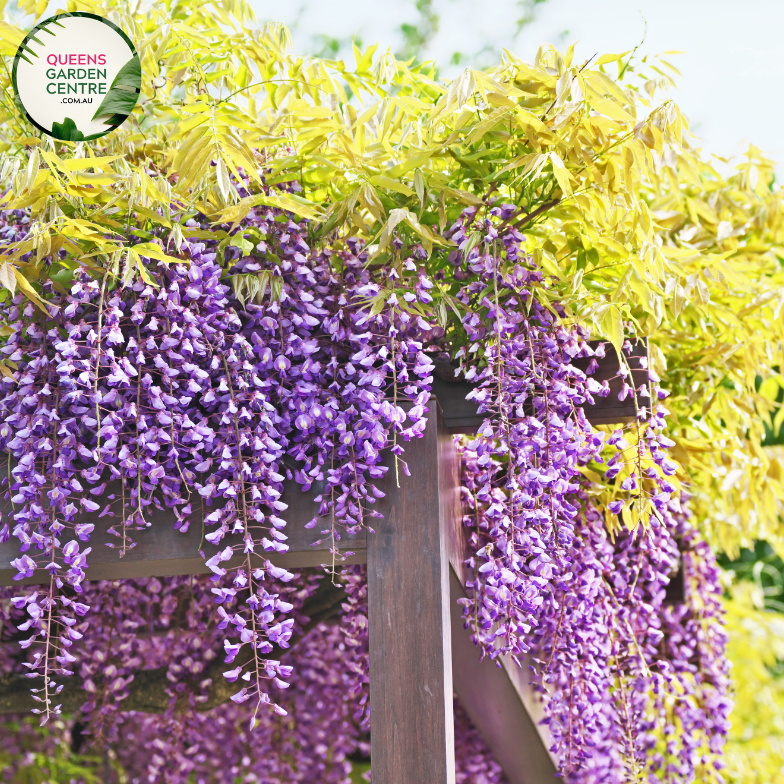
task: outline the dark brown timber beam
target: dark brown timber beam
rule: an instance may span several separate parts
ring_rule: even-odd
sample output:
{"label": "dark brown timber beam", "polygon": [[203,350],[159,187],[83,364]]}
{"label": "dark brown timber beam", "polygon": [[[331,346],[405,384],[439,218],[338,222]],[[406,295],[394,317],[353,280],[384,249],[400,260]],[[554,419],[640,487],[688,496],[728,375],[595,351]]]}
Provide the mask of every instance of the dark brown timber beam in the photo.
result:
{"label": "dark brown timber beam", "polygon": [[[99,512],[83,514],[78,521],[93,523],[95,528],[88,543],[81,544],[82,549],[89,546],[93,549],[88,558],[87,579],[99,580],[210,573],[199,550],[208,558],[228,544],[241,544],[241,535],[226,536],[217,548],[204,540],[202,518],[215,508],[206,507],[202,510],[197,499],[194,505],[196,509],[187,533],[174,530],[176,518],[172,511],[148,507],[145,512],[150,528],[127,532],[137,544],[121,557],[118,545],[122,540],[107,533],[110,526],[118,527],[118,517],[99,518]],[[285,529],[289,550],[285,553],[265,552],[258,545],[256,559],[259,564],[268,559],[277,566],[288,568],[313,567],[330,561],[331,537],[320,534],[325,525],[318,524],[313,530],[304,527],[318,509],[313,499],[323,488],[315,485],[305,494],[296,482],[287,482],[281,499],[289,505],[286,516],[290,522]],[[9,562],[19,557],[19,541],[13,537],[8,542],[0,544],[0,585],[16,584],[13,579],[16,572]],[[364,563],[366,559],[366,532],[352,536],[342,535],[340,546],[342,552],[352,551],[354,555],[348,556],[345,563]],[[48,571],[39,568],[32,577],[21,580],[21,584],[42,584],[49,582]],[[241,552],[220,566],[237,566],[245,560]],[[106,494],[119,493],[119,485],[107,485]],[[329,529],[331,523],[326,519],[322,521]]]}
{"label": "dark brown timber beam", "polygon": [[[476,385],[464,380],[454,378],[454,368],[440,361],[437,365],[432,389],[444,411],[446,425],[452,434],[475,433],[486,417],[482,414],[478,414],[476,404],[465,398]],[[622,424],[634,421],[636,417],[635,399],[630,396],[623,401],[618,400],[618,395],[622,388],[622,379],[618,376],[619,366],[618,357],[612,345],[604,341],[589,341],[594,350],[601,342],[605,342],[606,356],[597,360],[599,366],[591,377],[600,383],[607,379],[611,393],[606,397],[595,397],[594,405],[586,405],[584,410],[588,419],[593,425]],[[639,366],[639,359],[648,356],[647,339],[642,339],[634,344],[629,360],[635,388],[648,383],[647,372]],[[585,373],[590,362],[589,358],[574,359],[572,364]],[[646,405],[647,399],[640,399],[639,405]]]}

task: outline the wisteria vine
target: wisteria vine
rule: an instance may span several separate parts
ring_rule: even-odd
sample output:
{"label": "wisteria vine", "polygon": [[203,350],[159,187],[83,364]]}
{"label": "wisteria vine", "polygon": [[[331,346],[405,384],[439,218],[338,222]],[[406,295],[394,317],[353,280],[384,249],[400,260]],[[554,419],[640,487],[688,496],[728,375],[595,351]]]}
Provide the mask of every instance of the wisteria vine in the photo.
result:
{"label": "wisteria vine", "polygon": [[[452,362],[475,387],[471,396],[487,419],[476,435],[462,440],[464,520],[471,547],[464,620],[483,656],[510,656],[531,669],[547,711],[552,750],[569,781],[688,781],[719,762],[729,706],[716,572],[709,551],[690,524],[674,461],[667,454],[665,393],[643,359],[646,383],[633,382],[629,342],[621,354],[622,396],[636,400],[637,418],[624,428],[605,433],[590,426],[584,407],[611,390],[590,377],[607,346],[595,346],[558,303],[557,286],[525,254],[525,238],[508,223],[514,207],[470,208],[444,233],[453,249],[438,256],[396,234],[380,259],[356,239],[335,236],[309,245],[309,225],[268,206],[252,209],[235,233],[209,240],[207,219],[196,215],[176,250],[182,263],[134,268],[130,254],[116,256],[102,273],[79,267],[65,285],[45,283],[46,315],[18,295],[0,305],[10,332],[1,351],[16,372],[0,381],[0,452],[7,456],[0,538],[19,541],[18,578],[48,570],[48,584],[11,598],[6,620],[16,625],[25,660],[7,666],[28,669],[44,720],[57,715],[62,680],[78,670],[89,693],[81,712],[90,732],[110,742],[152,734],[158,738],[143,775],[158,781],[162,760],[176,759],[184,782],[193,773],[231,782],[261,762],[292,781],[346,781],[349,754],[366,753],[370,718],[367,689],[366,623],[361,572],[343,567],[345,535],[372,529],[387,450],[397,471],[406,473],[405,442],[423,434],[435,358]],[[111,585],[89,583],[87,568],[96,526],[106,525],[120,558],[137,544],[154,509],[173,510],[180,532],[203,523],[211,577]],[[329,578],[349,591],[341,625],[319,624],[285,653],[306,622],[296,614],[322,578],[297,576],[272,564],[287,549],[285,481],[318,488],[310,529],[330,545]],[[122,712],[134,672],[159,667],[165,658],[172,685],[171,708],[162,718]],[[462,781],[501,782],[500,769],[475,733],[467,742]],[[207,685],[198,676],[219,655],[227,666],[222,675],[236,685],[231,704],[203,713]],[[173,650],[154,636],[177,607],[185,608]],[[255,726],[270,748],[263,755],[239,753]],[[6,240],[26,233],[24,214],[4,214]],[[677,603],[666,597],[679,567],[689,590]],[[447,302],[462,316],[458,324],[445,319]],[[287,692],[293,677],[313,686]],[[597,500],[599,478],[611,489]],[[141,619],[154,604],[148,631]]]}

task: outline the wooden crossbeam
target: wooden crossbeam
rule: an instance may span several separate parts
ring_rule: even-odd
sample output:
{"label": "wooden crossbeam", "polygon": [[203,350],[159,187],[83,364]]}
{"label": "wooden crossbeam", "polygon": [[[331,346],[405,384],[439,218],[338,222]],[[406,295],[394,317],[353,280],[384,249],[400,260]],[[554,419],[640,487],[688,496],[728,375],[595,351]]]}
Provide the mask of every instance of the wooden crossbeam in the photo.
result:
{"label": "wooden crossbeam", "polygon": [[[93,523],[95,528],[88,543],[81,544],[82,548],[89,546],[93,549],[89,556],[88,580],[100,580],[210,573],[204,561],[228,544],[242,545],[241,535],[227,535],[218,548],[204,540],[203,519],[214,507],[200,507],[197,500],[191,524],[186,533],[174,529],[176,518],[171,510],[162,510],[150,505],[144,512],[151,527],[127,533],[136,544],[123,555],[120,547],[122,539],[107,532],[110,525],[122,529],[116,517],[99,518],[99,512],[86,513],[79,517],[79,522]],[[311,530],[304,528],[317,508],[313,499],[323,488],[323,483],[315,483],[309,492],[304,493],[295,481],[286,482],[282,500],[289,505],[286,515],[290,521],[285,530],[289,550],[285,553],[259,551],[253,559],[260,565],[266,558],[279,567],[298,568],[317,566],[329,560],[330,539],[321,536],[322,524]],[[0,585],[13,585],[16,570],[9,563],[19,556],[19,541],[12,537],[8,542],[0,544]],[[344,563],[366,563],[366,531],[353,536],[342,534],[341,550],[353,552]],[[20,580],[21,584],[42,584],[50,582],[46,569],[37,569],[33,576]],[[245,561],[241,552],[220,566],[237,567]],[[121,486],[117,482],[107,484],[106,495],[119,494]],[[7,505],[4,510],[6,516],[10,509]],[[64,541],[74,537],[64,535]]]}
{"label": "wooden crossbeam", "polygon": [[[453,434],[476,433],[487,415],[477,413],[477,405],[466,397],[476,385],[455,377],[455,368],[443,362],[437,362],[433,385],[433,392],[444,410],[446,425]],[[619,361],[614,348],[608,342],[606,356],[598,359],[598,367],[591,377],[600,383],[607,380],[611,393],[605,397],[596,397],[593,404],[586,404],[584,408],[588,420],[594,425],[621,424],[634,421],[636,417],[635,399],[629,395],[624,401],[617,400],[624,380],[618,375]],[[647,385],[648,379],[646,370],[639,366],[639,360],[648,356],[647,338],[634,342],[629,358],[634,386]],[[585,373],[591,358],[577,358],[571,363]],[[588,341],[595,350],[602,341]]]}

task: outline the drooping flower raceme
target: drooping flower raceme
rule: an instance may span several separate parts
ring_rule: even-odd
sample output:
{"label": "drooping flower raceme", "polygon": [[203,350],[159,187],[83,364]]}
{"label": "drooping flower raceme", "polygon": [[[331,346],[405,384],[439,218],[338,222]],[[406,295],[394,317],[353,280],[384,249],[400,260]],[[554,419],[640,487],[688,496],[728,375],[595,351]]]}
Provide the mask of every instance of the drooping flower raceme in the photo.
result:
{"label": "drooping flower raceme", "polygon": [[[521,252],[522,237],[514,229],[498,232],[491,220],[478,221],[472,209],[450,230],[453,240],[470,252],[451,256],[463,280],[466,376],[477,384],[472,396],[487,419],[476,435],[462,443],[464,519],[472,552],[467,563],[473,572],[464,606],[465,624],[483,653],[493,658],[508,654],[532,668],[545,703],[550,734],[561,772],[574,782],[627,782],[655,776],[664,781],[709,780],[718,773],[729,708],[727,670],[717,599],[718,580],[710,552],[689,522],[675,475],[678,465],[667,455],[666,414],[658,376],[641,360],[649,381],[633,388],[629,343],[624,344],[620,362],[621,399],[634,396],[636,420],[609,433],[595,431],[585,418],[584,405],[609,394],[609,387],[590,378],[597,361],[592,359],[585,374],[572,360],[604,353],[606,346],[589,346],[584,329],[567,325],[548,291],[550,283]],[[601,472],[613,491],[602,515],[596,507],[589,476]],[[687,595],[672,599],[668,586],[680,578],[679,569],[686,571]]]}

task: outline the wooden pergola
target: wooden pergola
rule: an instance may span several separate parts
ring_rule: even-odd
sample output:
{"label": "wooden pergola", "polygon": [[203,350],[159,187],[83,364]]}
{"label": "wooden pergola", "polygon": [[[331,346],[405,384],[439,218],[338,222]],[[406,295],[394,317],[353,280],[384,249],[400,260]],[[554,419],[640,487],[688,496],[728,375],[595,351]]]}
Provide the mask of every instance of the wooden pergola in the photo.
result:
{"label": "wooden pergola", "polygon": [[[367,563],[370,656],[371,754],[374,784],[451,784],[455,781],[453,693],[457,693],[468,714],[501,765],[510,784],[542,784],[552,782],[557,769],[549,752],[548,730],[539,723],[543,710],[528,682],[528,672],[507,659],[479,661],[479,654],[463,625],[458,599],[464,597],[466,545],[462,520],[459,463],[452,434],[476,432],[484,417],[466,397],[470,383],[457,382],[441,371],[434,380],[435,405],[431,403],[424,437],[407,443],[405,457],[412,475],[400,478],[400,489],[396,488],[393,470],[378,484],[386,495],[375,506],[384,516],[376,522],[374,535],[363,532],[342,539],[342,550],[352,552],[345,563]],[[109,524],[94,513],[84,515],[84,520],[95,523],[88,576],[92,580],[209,573],[199,550],[203,530],[197,515],[186,533],[174,530],[175,514],[150,507],[150,528],[135,534],[137,545],[120,560],[117,551],[103,545],[113,540],[107,531]],[[329,540],[312,545],[318,534],[303,527],[313,516],[314,498],[324,487],[315,485],[305,494],[295,482],[287,483],[282,499],[287,505],[288,553],[259,556],[285,568],[315,567],[329,560]],[[611,349],[593,378],[610,381],[611,394],[585,409],[592,424],[632,422],[636,415],[634,399],[619,401],[618,358]],[[0,585],[11,585],[16,571],[9,563],[19,555],[16,539],[0,545]],[[21,583],[48,583],[48,572],[42,570]],[[647,372],[633,368],[635,386],[647,382]],[[648,347],[641,341],[631,356],[646,356]],[[204,542],[204,551],[209,558],[217,549]],[[238,565],[244,555],[222,565]],[[575,360],[575,365],[586,367],[589,360]]]}

